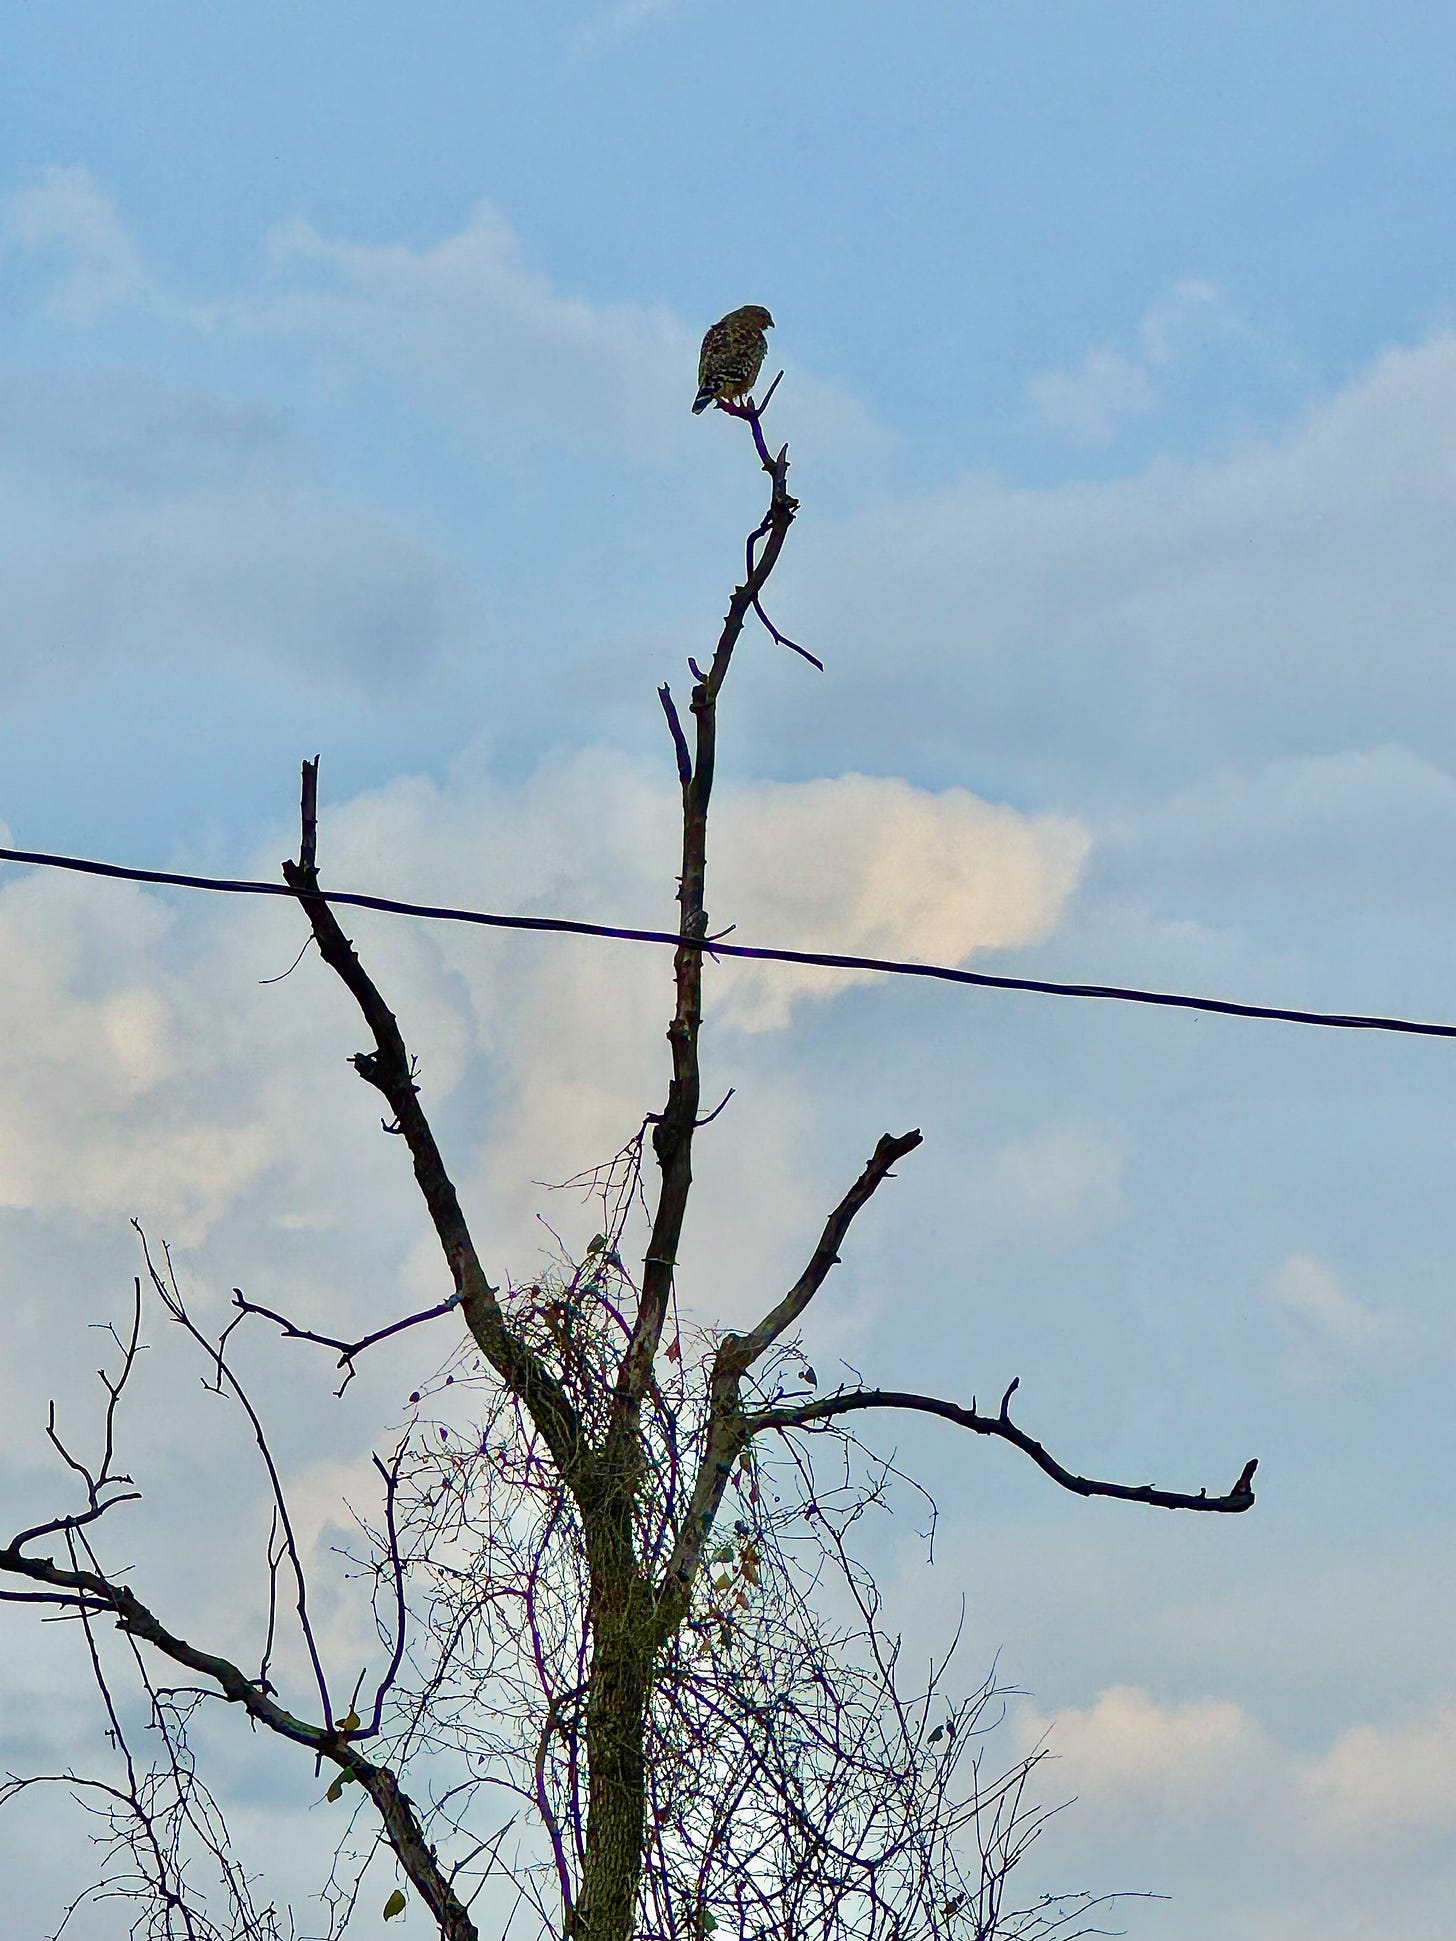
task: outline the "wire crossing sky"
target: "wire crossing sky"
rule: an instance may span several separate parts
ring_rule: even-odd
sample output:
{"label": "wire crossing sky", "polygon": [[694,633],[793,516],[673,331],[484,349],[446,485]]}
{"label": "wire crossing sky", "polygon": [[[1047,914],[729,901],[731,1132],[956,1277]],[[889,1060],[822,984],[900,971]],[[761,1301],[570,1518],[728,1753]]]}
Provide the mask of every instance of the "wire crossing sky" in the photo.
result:
{"label": "wire crossing sky", "polygon": [[[972,972],[960,967],[901,961],[859,955],[729,943],[724,932],[706,939],[557,917],[510,915],[417,903],[359,892],[324,890],[317,892],[323,902],[428,920],[468,924],[492,928],[643,942],[699,949],[714,957],[869,971],[894,976],[918,977],[978,987],[1062,997],[1117,1001],[1348,1030],[1381,1031],[1442,1038],[1456,1038],[1456,1025],[1380,1016],[1349,1015],[1241,1003],[1234,1000],[1105,985],[1081,984]],[[0,860],[116,879],[240,895],[295,897],[287,885],[182,874],[0,847]]]}

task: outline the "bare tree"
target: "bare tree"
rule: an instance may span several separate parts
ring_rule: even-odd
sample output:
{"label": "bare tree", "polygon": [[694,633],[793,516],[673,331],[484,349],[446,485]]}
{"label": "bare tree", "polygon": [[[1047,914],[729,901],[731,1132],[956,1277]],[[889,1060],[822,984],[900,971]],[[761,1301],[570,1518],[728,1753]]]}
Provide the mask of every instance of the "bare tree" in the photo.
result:
{"label": "bare tree", "polygon": [[[267,1629],[253,1670],[182,1638],[95,1548],[100,1520],[140,1494],[115,1453],[118,1412],[141,1338],[142,1279],[107,1387],[101,1455],[88,1462],[48,1429],[84,1496],[82,1507],[41,1518],[0,1547],[1,1597],[79,1625],[121,1769],[118,1783],[64,1773],[9,1776],[0,1799],[48,1782],[68,1785],[100,1815],[104,1871],[80,1899],[123,1895],[139,1907],[131,1932],[166,1937],[274,1936],[283,1929],[233,1859],[215,1801],[197,1775],[187,1729],[199,1706],[222,1699],[329,1770],[328,1799],[356,1804],[324,1897],[330,1935],[347,1927],[371,1856],[385,1850],[403,1882],[383,1908],[389,1918],[417,1896],[445,1941],[475,1941],[480,1888],[504,1874],[521,1916],[572,1941],[701,1941],[716,1930],[796,1941],[992,1941],[1091,1932],[1105,1899],[1086,1892],[1014,1907],[1012,1876],[1047,1817],[1027,1793],[1040,1752],[995,1772],[986,1744],[999,1699],[993,1680],[956,1697],[943,1660],[911,1675],[853,1540],[858,1524],[884,1506],[892,1468],[857,1441],[849,1422],[867,1411],[913,1410],[1016,1446],[1063,1489],[1178,1510],[1239,1513],[1252,1505],[1252,1462],[1222,1496],[1120,1484],[1074,1473],[1010,1416],[1015,1380],[994,1407],[846,1382],[823,1394],[798,1345],[798,1328],[866,1205],[922,1136],[885,1133],[825,1223],[796,1282],[743,1331],[691,1330],[677,1312],[675,1278],[703,1115],[700,1061],[704,957],[712,955],[705,868],[720,697],[750,614],[781,644],[814,660],[769,620],[762,599],[794,519],[786,447],[771,453],[754,404],[719,407],[746,422],[770,489],[710,660],[692,669],[689,733],[665,684],[659,691],[682,786],[682,839],[667,1098],[615,1161],[580,1183],[602,1197],[602,1230],[581,1262],[563,1256],[522,1286],[490,1280],[428,1119],[404,1035],[319,886],[316,761],[304,764],[299,855],[283,867],[320,957],[354,998],[371,1042],[352,1064],[386,1104],[385,1130],[402,1138],[449,1273],[447,1298],[360,1339],[324,1336],[242,1296],[220,1341],[195,1326],[166,1253],[145,1252],[146,1281],[253,1428],[273,1500]],[[347,1383],[364,1353],[403,1330],[450,1318],[466,1332],[388,1456],[376,1456],[380,1508],[361,1522],[358,1562],[373,1584],[382,1666],[341,1702],[310,1616],[306,1566],[262,1420],[228,1353],[236,1328],[261,1321],[332,1352]],[[162,1753],[145,1768],[133,1755],[97,1636],[102,1621],[120,1632]],[[312,1690],[284,1702],[272,1679],[288,1606]],[[467,1430],[431,1414],[446,1386],[473,1401]],[[647,1233],[640,1275],[623,1264],[636,1207]]]}

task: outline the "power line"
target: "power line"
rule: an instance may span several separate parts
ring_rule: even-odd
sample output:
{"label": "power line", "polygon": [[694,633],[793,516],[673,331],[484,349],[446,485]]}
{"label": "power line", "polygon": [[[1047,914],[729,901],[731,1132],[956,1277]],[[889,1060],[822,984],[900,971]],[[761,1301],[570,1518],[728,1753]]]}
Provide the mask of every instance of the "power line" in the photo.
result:
{"label": "power line", "polygon": [[[968,971],[961,968],[859,955],[729,943],[723,937],[687,938],[671,932],[594,923],[575,919],[496,914],[448,906],[428,905],[358,892],[319,890],[321,901],[398,915],[506,930],[572,935],[698,948],[712,957],[794,964],[928,979],[955,984],[1060,997],[1103,1000],[1347,1030],[1378,1031],[1445,1039],[1456,1038],[1456,1024],[1426,1022],[1391,1016],[1331,1013],[1114,985],[1073,983]],[[288,885],[145,869],[61,855],[0,847],[0,860],[103,877],[228,894],[297,898]]]}

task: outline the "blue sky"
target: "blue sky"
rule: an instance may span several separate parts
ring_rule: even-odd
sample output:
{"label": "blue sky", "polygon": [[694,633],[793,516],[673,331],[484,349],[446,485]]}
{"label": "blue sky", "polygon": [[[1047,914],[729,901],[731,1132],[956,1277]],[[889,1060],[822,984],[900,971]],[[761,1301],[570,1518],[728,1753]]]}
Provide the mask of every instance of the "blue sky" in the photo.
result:
{"label": "blue sky", "polygon": [[[299,757],[323,754],[326,874],[408,895],[662,923],[671,916],[671,766],[652,689],[712,638],[761,489],[737,426],[688,416],[700,331],[737,302],[768,303],[801,516],[774,587],[781,622],[829,663],[824,677],[755,638],[733,670],[712,906],[744,934],[1325,1007],[1453,1017],[1456,365],[1447,185],[1456,169],[1456,18],[1422,5],[762,4],[660,0],[541,9],[151,5],[14,8],[0,35],[0,811],[19,845],[268,873],[288,847]],[[693,1297],[730,1322],[749,1288],[777,1286],[886,1125],[928,1133],[841,1268],[816,1346],[909,1384],[995,1390],[1020,1373],[1028,1426],[1087,1469],[1225,1488],[1249,1453],[1264,1459],[1253,1517],[1188,1525],[1064,1500],[1001,1453],[899,1432],[945,1512],[933,1574],[912,1545],[884,1555],[913,1631],[968,1592],[971,1647],[1035,1694],[1016,1731],[1050,1720],[1071,1792],[1047,1876],[1171,1892],[1126,1914],[1131,1934],[1191,1941],[1446,1941],[1456,1808],[1450,1465],[1453,1085],[1445,1046],[993,997],[724,975],[707,1082],[740,1088],[704,1160]],[[437,1286],[397,1156],[349,1085],[353,1027],[321,979],[259,987],[297,948],[290,919],[5,872],[0,897],[8,991],[0,1066],[0,1254],[21,1335],[1,1384],[4,1501],[43,1488],[30,1397],[91,1367],[86,1327],[130,1281],[130,1215],[171,1238],[203,1302],[241,1281],[327,1314],[342,1285],[381,1318]],[[649,956],[360,928],[425,1052],[438,1110],[503,1271],[529,1272],[541,1180],[614,1150],[659,1092],[662,970]],[[300,1498],[334,1502],[398,1399],[391,1373],[338,1410],[285,1411]],[[47,1919],[69,1852],[0,1817],[0,1859]],[[249,1830],[306,1873],[309,1844],[251,1777]],[[54,1715],[61,1660],[26,1641],[16,1716]],[[196,1424],[185,1408],[146,1429],[157,1469],[176,1474]],[[185,1605],[197,1581],[157,1545],[156,1580]],[[79,1708],[60,1736],[79,1760],[92,1724]]]}

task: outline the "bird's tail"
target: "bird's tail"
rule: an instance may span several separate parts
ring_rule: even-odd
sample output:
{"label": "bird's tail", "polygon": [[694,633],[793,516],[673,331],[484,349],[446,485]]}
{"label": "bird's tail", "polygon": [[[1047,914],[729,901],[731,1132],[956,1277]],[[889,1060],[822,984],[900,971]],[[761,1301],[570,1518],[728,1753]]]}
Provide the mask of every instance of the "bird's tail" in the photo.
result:
{"label": "bird's tail", "polygon": [[692,406],[692,412],[696,415],[702,412],[715,401],[716,393],[711,387],[705,386],[700,389]]}

